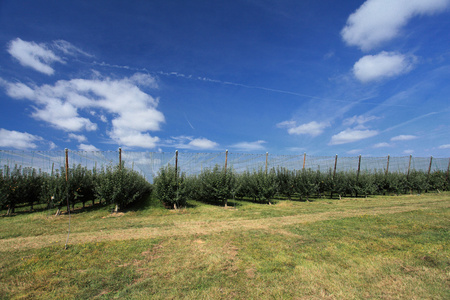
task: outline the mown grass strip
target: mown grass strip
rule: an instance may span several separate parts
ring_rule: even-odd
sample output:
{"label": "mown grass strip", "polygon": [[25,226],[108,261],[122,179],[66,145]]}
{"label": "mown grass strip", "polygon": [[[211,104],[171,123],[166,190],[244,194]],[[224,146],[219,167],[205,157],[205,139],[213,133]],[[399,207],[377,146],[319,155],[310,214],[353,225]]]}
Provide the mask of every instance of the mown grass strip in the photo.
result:
{"label": "mown grass strip", "polygon": [[[212,299],[271,299],[275,298],[292,299],[304,298],[353,299],[369,298],[384,299],[450,299],[448,284],[450,280],[450,222],[449,193],[420,196],[385,197],[370,199],[348,199],[331,203],[327,200],[305,203],[280,202],[276,205],[241,205],[242,209],[232,210],[202,204],[184,212],[154,212],[146,210],[103,219],[106,223],[126,222],[128,227],[110,231],[111,237],[123,230],[125,238],[134,230],[151,230],[162,233],[149,238],[144,236],[126,240],[92,241],[81,239],[66,250],[61,245],[48,247],[44,243],[33,249],[22,247],[20,251],[5,248],[1,249],[0,271],[0,298],[9,299],[33,298],[38,299],[108,299],[115,298],[138,299]],[[91,216],[99,211],[79,215],[78,222],[89,222]],[[159,223],[160,227],[136,228],[130,227],[145,221],[151,226]],[[5,224],[15,218],[1,218],[1,230],[6,229]],[[52,235],[29,237],[47,241]],[[79,234],[92,235],[92,231],[80,231]],[[271,217],[269,210],[280,210]],[[20,245],[21,238],[13,239]]]}

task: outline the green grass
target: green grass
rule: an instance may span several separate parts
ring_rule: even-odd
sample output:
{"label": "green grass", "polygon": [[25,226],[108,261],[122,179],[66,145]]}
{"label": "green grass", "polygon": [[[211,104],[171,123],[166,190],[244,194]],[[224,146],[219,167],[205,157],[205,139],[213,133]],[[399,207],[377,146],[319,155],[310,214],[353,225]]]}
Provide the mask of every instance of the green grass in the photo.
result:
{"label": "green grass", "polygon": [[229,205],[237,208],[226,208],[190,201],[189,208],[172,211],[164,209],[152,199],[121,214],[111,216],[109,207],[99,207],[79,211],[71,217],[71,238],[68,249],[64,250],[68,219],[66,215],[55,217],[45,211],[0,218],[0,299],[150,299],[355,299],[450,299],[450,193],[335,200],[323,199],[307,202],[280,200],[274,205],[257,204],[244,201],[230,201]]}

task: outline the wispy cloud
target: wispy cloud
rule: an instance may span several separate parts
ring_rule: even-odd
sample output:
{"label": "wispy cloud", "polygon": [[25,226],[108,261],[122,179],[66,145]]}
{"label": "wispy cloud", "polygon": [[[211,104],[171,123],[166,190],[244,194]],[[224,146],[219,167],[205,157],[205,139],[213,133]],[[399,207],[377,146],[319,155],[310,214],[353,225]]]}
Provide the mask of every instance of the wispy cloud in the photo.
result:
{"label": "wispy cloud", "polygon": [[88,57],[92,57],[94,56],[90,54],[64,40],[55,40],[57,41],[53,41],[52,46],[63,53],[67,55],[73,56],[82,55]]}
{"label": "wispy cloud", "polygon": [[341,32],[342,37],[347,44],[353,46],[357,46],[364,51],[370,50],[398,36],[401,32],[401,28],[407,24],[414,16],[427,14],[428,15],[445,10],[449,6],[450,1],[446,0],[429,0],[425,1],[415,0],[408,1],[396,0],[367,0],[353,13],[349,17],[345,26]]}
{"label": "wispy cloud", "polygon": [[375,148],[391,147],[391,146],[390,144],[385,142],[380,142],[382,143],[378,143],[373,146]]}
{"label": "wispy cloud", "polygon": [[440,149],[450,149],[450,144],[445,144],[438,147]]}
{"label": "wispy cloud", "polygon": [[335,135],[333,135],[329,144],[330,145],[336,145],[354,142],[375,136],[379,133],[377,130],[365,130],[351,129],[349,128],[342,131]]}
{"label": "wispy cloud", "polygon": [[87,151],[91,152],[96,151],[100,151],[99,149],[92,145],[86,144],[80,144],[79,146],[78,144],[78,149],[82,151]]}
{"label": "wispy cloud", "polygon": [[38,44],[31,42],[24,41],[18,38],[9,42],[8,51],[13,57],[19,61],[19,63],[25,67],[29,67],[39,72],[43,73],[47,75],[51,75],[54,73],[54,69],[50,65],[55,62],[64,63],[64,61],[53,52],[49,49],[43,44]]}
{"label": "wispy cloud", "polygon": [[240,142],[232,145],[229,147],[239,151],[258,151],[265,150],[264,144],[267,143],[266,141],[262,140],[257,140],[259,141],[249,142]]}
{"label": "wispy cloud", "polygon": [[414,56],[382,51],[381,53],[374,55],[367,55],[358,60],[354,65],[353,72],[356,78],[362,82],[369,82],[397,76],[411,71],[416,60]]}
{"label": "wispy cloud", "polygon": [[200,150],[213,150],[218,148],[219,144],[215,142],[208,139],[202,137],[198,138],[196,138],[189,136],[180,136],[176,137],[171,137],[173,138],[162,143],[166,146],[167,146],[179,149]]}
{"label": "wispy cloud", "polygon": [[417,138],[417,136],[411,135],[400,135],[398,136],[393,137],[389,140],[394,141],[403,141],[412,140]]}
{"label": "wispy cloud", "polygon": [[414,153],[414,150],[408,149],[409,150],[405,150],[401,153],[408,155],[410,155]]}
{"label": "wispy cloud", "polygon": [[50,43],[42,43],[38,44],[34,42],[27,41],[17,38],[9,42],[7,51],[12,56],[24,67],[29,67],[37,71],[47,75],[53,75],[55,71],[52,66],[53,63],[60,63],[64,64],[66,63],[62,56],[77,56],[81,55],[87,57],[93,57],[93,56],[68,42],[64,40],[57,40]]}
{"label": "wispy cloud", "polygon": [[309,135],[313,137],[317,136],[323,133],[325,129],[326,128],[331,126],[329,122],[319,122],[313,121],[308,123],[302,124],[297,126],[296,122],[294,121],[285,121],[277,124],[277,127],[281,128],[285,128],[289,129],[287,130],[290,135]]}
{"label": "wispy cloud", "polygon": [[379,119],[379,117],[374,116],[354,115],[353,117],[345,119],[343,122],[343,125],[346,126],[351,126],[355,125],[359,126],[364,125],[364,124],[373,120]]}
{"label": "wispy cloud", "polygon": [[0,147],[18,149],[22,150],[29,149],[33,149],[37,148],[36,142],[44,140],[41,137],[27,133],[15,131],[5,130],[7,129],[0,128]]}
{"label": "wispy cloud", "polygon": [[81,143],[87,141],[87,138],[83,135],[79,135],[71,133],[70,132],[68,136],[71,140],[72,139],[76,140]]}

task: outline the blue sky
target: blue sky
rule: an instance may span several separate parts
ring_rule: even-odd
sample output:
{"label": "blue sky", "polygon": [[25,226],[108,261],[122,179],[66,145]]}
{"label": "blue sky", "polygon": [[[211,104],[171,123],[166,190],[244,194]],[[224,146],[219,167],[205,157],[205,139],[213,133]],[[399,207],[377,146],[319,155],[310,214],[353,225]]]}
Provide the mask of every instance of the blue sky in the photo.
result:
{"label": "blue sky", "polygon": [[357,156],[409,156],[450,157],[450,0],[278,1],[27,1],[4,0],[0,2],[0,149],[54,150],[68,148],[72,150],[117,150],[118,146],[128,151],[165,151],[208,152],[223,151],[260,153]]}

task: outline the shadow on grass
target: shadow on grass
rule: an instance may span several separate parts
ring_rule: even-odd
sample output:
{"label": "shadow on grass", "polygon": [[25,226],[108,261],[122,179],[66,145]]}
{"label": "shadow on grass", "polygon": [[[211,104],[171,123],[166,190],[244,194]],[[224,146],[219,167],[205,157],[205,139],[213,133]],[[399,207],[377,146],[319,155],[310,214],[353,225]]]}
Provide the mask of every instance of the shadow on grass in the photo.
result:
{"label": "shadow on grass", "polygon": [[[27,206],[16,207],[15,212],[8,215],[6,209],[0,213],[0,217],[11,217],[23,215],[27,215],[37,213],[48,212],[49,215],[55,215],[58,209],[58,204],[51,207],[41,205],[37,205],[42,207],[35,208],[31,210],[31,208],[25,209]],[[78,207],[81,203],[77,203],[77,205],[73,210],[70,206],[70,214],[76,214],[101,210],[103,210],[109,206],[105,203],[96,202],[94,205],[90,199],[87,204],[83,208],[82,206]],[[61,215],[67,214],[67,205],[68,204],[64,203],[60,206],[61,210]]]}

